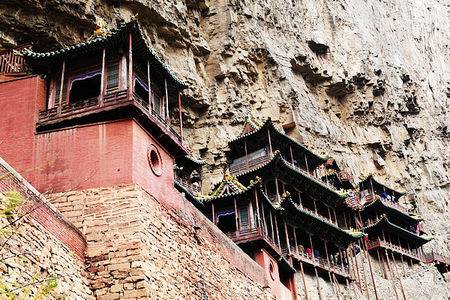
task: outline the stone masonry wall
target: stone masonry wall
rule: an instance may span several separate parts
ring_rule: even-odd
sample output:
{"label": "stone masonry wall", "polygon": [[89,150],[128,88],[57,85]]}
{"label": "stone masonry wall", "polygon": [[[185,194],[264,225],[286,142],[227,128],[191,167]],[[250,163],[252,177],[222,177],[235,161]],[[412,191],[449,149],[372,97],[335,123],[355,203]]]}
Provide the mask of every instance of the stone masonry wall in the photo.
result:
{"label": "stone masonry wall", "polygon": [[[20,193],[23,197],[24,203],[19,210],[18,215],[7,218],[0,216],[0,277],[0,291],[8,288],[25,300],[25,292],[29,287],[30,291],[29,296],[35,296],[46,284],[50,278],[56,278],[57,286],[46,299],[71,299],[78,300],[94,298],[89,286],[84,268],[84,253],[85,241],[77,229],[76,229],[39,194],[0,158],[0,201],[0,210],[3,214],[6,202],[6,195],[10,192]],[[0,293],[0,299],[6,299],[4,293]]]}
{"label": "stone masonry wall", "polygon": [[186,200],[180,197],[181,209],[173,209],[160,202],[136,186],[122,186],[118,187],[74,191],[63,194],[54,194],[52,203],[85,234],[87,242],[87,255],[89,278],[97,299],[128,299],[135,298],[168,299],[188,298],[195,299],[234,299],[240,299],[244,296],[250,299],[270,299],[263,270],[217,229]]}

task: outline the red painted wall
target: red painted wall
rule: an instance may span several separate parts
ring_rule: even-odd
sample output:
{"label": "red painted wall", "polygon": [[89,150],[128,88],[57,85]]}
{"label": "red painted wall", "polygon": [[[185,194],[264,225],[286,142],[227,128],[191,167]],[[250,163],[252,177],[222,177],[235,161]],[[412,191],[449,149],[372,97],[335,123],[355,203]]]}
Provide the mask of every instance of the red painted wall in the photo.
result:
{"label": "red painted wall", "polygon": [[[274,295],[277,300],[291,300],[295,299],[293,293],[285,286],[284,286],[280,280],[279,273],[278,264],[276,260],[269,254],[264,249],[260,249],[262,250],[256,252],[254,256],[255,261],[264,269],[272,295]],[[270,266],[271,262],[273,266],[273,272],[270,272]]]}
{"label": "red painted wall", "polygon": [[[159,200],[166,202],[172,206],[177,206],[180,195],[173,186],[173,168],[174,160],[164,148],[137,123],[132,120],[127,120],[76,127],[44,133],[35,134],[35,130],[38,112],[45,107],[45,82],[37,76],[18,80],[0,83],[0,104],[3,109],[2,118],[0,118],[0,156],[7,161],[34,186],[41,192],[57,192],[135,183],[139,185]],[[150,144],[155,145],[162,157],[163,171],[161,176],[156,176],[151,170],[147,157],[147,150]]]}

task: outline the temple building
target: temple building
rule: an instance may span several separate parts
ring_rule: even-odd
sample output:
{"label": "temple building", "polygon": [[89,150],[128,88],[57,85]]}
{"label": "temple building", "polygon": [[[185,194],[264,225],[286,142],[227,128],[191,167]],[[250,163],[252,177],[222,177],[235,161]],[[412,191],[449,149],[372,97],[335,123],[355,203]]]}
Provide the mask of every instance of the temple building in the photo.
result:
{"label": "temple building", "polygon": [[398,202],[404,194],[386,186],[378,181],[372,176],[368,176],[365,180],[361,181],[359,185],[361,194],[360,196],[362,207],[359,213],[360,223],[361,229],[368,234],[368,239],[367,246],[368,250],[375,252],[380,258],[380,252],[387,255],[387,251],[391,252],[403,260],[404,257],[416,262],[424,260],[424,254],[422,246],[430,240],[424,233],[423,223],[422,219],[414,214],[407,212],[409,211]]}
{"label": "temple building", "polygon": [[[269,276],[275,271],[277,275],[272,287],[278,299],[292,299],[285,296],[292,293],[294,284],[293,273],[298,272],[302,274],[304,290],[308,290],[305,278],[305,272],[315,276],[320,291],[319,275],[334,284],[343,283],[347,284],[355,278],[351,266],[355,243],[364,235],[356,230],[352,210],[346,204],[345,200],[349,193],[344,189],[350,189],[351,185],[346,178],[341,181],[337,176],[335,182],[333,176],[341,171],[331,161],[315,154],[299,143],[277,130],[269,118],[264,124],[260,124],[249,115],[241,135],[229,143],[228,159],[231,163],[223,178],[208,196],[202,195],[189,189],[189,185],[179,187],[204,214],[266,270]],[[279,262],[271,267],[271,262]]]}

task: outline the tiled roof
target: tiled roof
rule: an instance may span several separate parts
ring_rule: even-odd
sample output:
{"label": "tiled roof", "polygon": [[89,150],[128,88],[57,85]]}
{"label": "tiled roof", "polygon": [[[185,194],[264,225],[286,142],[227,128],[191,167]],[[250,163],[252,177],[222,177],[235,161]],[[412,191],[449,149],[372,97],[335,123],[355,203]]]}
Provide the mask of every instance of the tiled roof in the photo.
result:
{"label": "tiled roof", "polygon": [[419,244],[424,244],[431,240],[433,238],[429,237],[420,236],[393,223],[392,224],[384,214],[381,218],[380,218],[374,223],[362,228],[363,231],[366,232],[377,227],[386,226],[391,229],[395,231],[403,233],[405,236],[409,238],[419,242]]}
{"label": "tiled roof", "polygon": [[141,27],[137,21],[132,21],[118,26],[118,27],[103,35],[96,36],[84,42],[62,48],[57,50],[45,52],[35,52],[29,49],[24,49],[21,54],[28,60],[39,61],[37,60],[48,61],[54,59],[77,55],[89,52],[91,50],[96,50],[106,46],[113,42],[122,41],[126,41],[127,39],[126,33],[132,32],[134,38],[136,38],[145,45],[149,57],[157,61],[157,62],[162,68],[164,73],[166,73],[179,87],[187,87],[174,73],[169,66],[164,61],[160,59],[146,38]]}
{"label": "tiled roof", "polygon": [[242,134],[239,136],[233,139],[229,142],[231,144],[239,142],[251,136],[264,129],[269,129],[278,134],[288,142],[292,143],[296,146],[300,148],[305,152],[312,156],[316,157],[317,159],[322,161],[325,162],[327,158],[326,156],[317,155],[306,147],[306,146],[290,137],[287,135],[279,131],[274,125],[270,117],[265,122],[261,125],[260,126],[258,122],[255,126],[255,130]]}
{"label": "tiled roof", "polygon": [[376,205],[380,205],[383,206],[386,210],[393,211],[406,217],[410,219],[415,221],[419,221],[424,220],[420,217],[415,215],[413,215],[407,212],[405,212],[393,206],[386,205],[381,199],[377,198],[376,200],[372,201],[371,202],[364,205],[363,209],[369,208]]}

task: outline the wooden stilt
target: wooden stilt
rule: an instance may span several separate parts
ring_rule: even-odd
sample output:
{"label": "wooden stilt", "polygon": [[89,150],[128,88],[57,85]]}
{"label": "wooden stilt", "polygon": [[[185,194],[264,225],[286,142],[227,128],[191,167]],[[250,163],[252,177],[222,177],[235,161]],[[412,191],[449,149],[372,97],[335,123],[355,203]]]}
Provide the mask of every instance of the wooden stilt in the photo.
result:
{"label": "wooden stilt", "polygon": [[261,228],[261,220],[260,215],[259,200],[258,193],[255,189],[255,196],[256,212],[256,218],[257,226],[255,227]]}
{"label": "wooden stilt", "polygon": [[264,202],[261,202],[261,210],[263,226],[263,229],[266,235],[270,234],[268,232],[267,225],[267,221],[265,217],[264,208]]}
{"label": "wooden stilt", "polygon": [[387,275],[385,267],[384,261],[382,257],[380,257],[379,251],[378,247],[376,250],[378,259],[381,265],[382,265],[383,276],[386,280],[387,279]]}
{"label": "wooden stilt", "polygon": [[302,278],[303,284],[304,285],[305,299],[307,300],[309,299],[308,294],[307,286],[304,273],[303,263],[300,260],[300,265]]}
{"label": "wooden stilt", "polygon": [[[338,300],[340,300],[340,296],[338,292],[338,289],[335,282],[334,281],[332,277],[331,271],[329,270],[328,269],[328,274],[330,281],[333,285],[336,295]],[[331,264],[329,258],[327,243],[328,242],[324,241],[325,251],[325,253],[328,265],[330,266]]]}
{"label": "wooden stilt", "polygon": [[151,78],[150,63],[148,59],[147,62],[147,75],[148,93],[148,101],[149,105],[148,110],[149,108],[149,113],[152,114],[153,108],[152,87],[151,89]]}
{"label": "wooden stilt", "polygon": [[169,106],[168,91],[167,80],[165,77],[164,81],[165,87],[165,110],[166,112],[165,117],[168,122],[169,118]]}
{"label": "wooden stilt", "polygon": [[234,203],[235,216],[236,230],[239,232],[240,231],[239,220],[237,205],[236,198],[233,199]]}
{"label": "wooden stilt", "polygon": [[364,248],[366,252],[369,265],[369,269],[373,286],[374,287],[374,291],[375,299],[377,300],[379,299],[378,296],[376,285],[373,273],[371,260],[370,255],[370,254],[367,249],[367,245],[365,241],[364,242]]}
{"label": "wooden stilt", "polygon": [[395,261],[394,254],[391,252],[392,259],[394,268],[394,272],[396,275],[399,281],[400,287],[401,287],[402,295],[404,300],[407,300],[407,298],[405,290],[402,283],[401,278],[399,275]]}
{"label": "wooden stilt", "polygon": [[183,143],[183,121],[182,112],[181,97],[181,93],[178,93],[178,107],[179,113],[180,131],[180,135],[181,143]]}
{"label": "wooden stilt", "polygon": [[214,203],[212,200],[211,205],[212,220],[213,224],[216,224],[215,211]]}
{"label": "wooden stilt", "polygon": [[130,31],[129,35],[129,39],[128,64],[128,99],[130,100],[132,99],[133,91],[134,91],[133,84],[133,57],[132,53],[133,49],[132,34]]}
{"label": "wooden stilt", "polygon": [[386,249],[385,250],[386,259],[389,271],[391,275],[391,280],[392,284],[396,297],[397,300],[399,300],[399,296],[396,288],[394,280],[394,276],[393,271],[390,264],[389,255]]}
{"label": "wooden stilt", "polygon": [[271,234],[273,242],[276,243],[275,234],[275,229],[273,225],[273,219],[272,212],[273,211],[269,210],[270,219],[271,229]]}
{"label": "wooden stilt", "polygon": [[270,131],[271,130],[267,129],[268,138],[269,146],[270,155],[272,156],[273,155],[273,151],[271,139]]}
{"label": "wooden stilt", "polygon": [[289,239],[288,230],[287,225],[285,221],[283,221],[284,225],[285,236],[286,242],[288,249],[288,253],[290,257],[291,260],[291,249]]}

